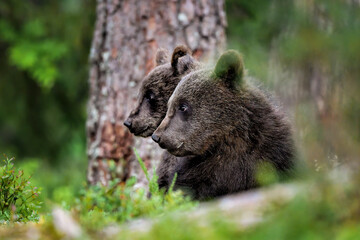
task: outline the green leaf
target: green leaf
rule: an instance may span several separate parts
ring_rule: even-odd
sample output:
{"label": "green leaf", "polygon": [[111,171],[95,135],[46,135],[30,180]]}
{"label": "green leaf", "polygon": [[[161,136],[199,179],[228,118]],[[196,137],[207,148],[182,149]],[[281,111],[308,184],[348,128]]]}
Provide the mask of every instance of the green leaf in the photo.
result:
{"label": "green leaf", "polygon": [[148,172],[146,167],[140,156],[137,151],[136,148],[133,148],[134,152],[139,163],[146,177],[147,181],[148,179],[149,184],[151,180],[150,180]]}

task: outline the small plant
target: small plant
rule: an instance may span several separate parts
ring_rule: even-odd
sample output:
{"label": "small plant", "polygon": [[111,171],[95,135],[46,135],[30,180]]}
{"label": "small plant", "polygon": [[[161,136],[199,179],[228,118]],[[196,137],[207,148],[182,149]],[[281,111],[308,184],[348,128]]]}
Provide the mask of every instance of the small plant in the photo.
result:
{"label": "small plant", "polygon": [[25,177],[23,171],[15,169],[13,162],[14,158],[9,159],[5,155],[4,165],[0,167],[0,222],[4,223],[13,222],[20,222],[37,221],[39,220],[39,216],[37,211],[41,204],[38,198],[40,192],[38,188],[30,185],[30,177]]}
{"label": "small plant", "polygon": [[133,189],[136,182],[136,177],[129,178],[125,184],[121,183],[117,179],[110,181],[108,186],[103,186],[99,183],[98,185],[92,186],[82,192],[82,196],[74,210],[79,214],[80,221],[86,226],[91,229],[100,228],[111,223],[117,222],[120,223],[137,217],[154,216],[173,210],[188,209],[192,207],[196,204],[186,197],[179,191],[173,191],[173,184],[166,193],[158,187],[157,181],[158,177],[155,173],[151,179],[143,162],[135,150],[135,153],[149,183],[149,189],[150,197],[147,196],[147,192],[143,189]]}

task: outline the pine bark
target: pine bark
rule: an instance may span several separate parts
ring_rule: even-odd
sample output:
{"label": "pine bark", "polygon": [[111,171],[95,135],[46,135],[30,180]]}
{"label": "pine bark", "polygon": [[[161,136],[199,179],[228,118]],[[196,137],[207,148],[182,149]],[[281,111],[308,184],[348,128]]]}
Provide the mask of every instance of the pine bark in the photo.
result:
{"label": "pine bark", "polygon": [[135,138],[123,125],[124,120],[134,106],[141,81],[146,74],[154,67],[154,60],[156,51],[159,47],[166,48],[170,51],[178,44],[186,44],[192,49],[195,57],[201,60],[213,60],[225,47],[225,35],[226,19],[223,0],[159,0],[141,1],[119,0],[97,0],[97,16],[90,56],[90,65],[89,76],[90,94],[88,104],[88,118],[86,123],[88,147],[88,183],[93,184],[100,183],[107,185],[109,180],[115,177],[125,182],[132,175],[137,176],[139,183],[145,183],[145,179],[139,168],[134,156],[133,147],[135,147],[149,169],[159,160],[162,151],[151,139]]}

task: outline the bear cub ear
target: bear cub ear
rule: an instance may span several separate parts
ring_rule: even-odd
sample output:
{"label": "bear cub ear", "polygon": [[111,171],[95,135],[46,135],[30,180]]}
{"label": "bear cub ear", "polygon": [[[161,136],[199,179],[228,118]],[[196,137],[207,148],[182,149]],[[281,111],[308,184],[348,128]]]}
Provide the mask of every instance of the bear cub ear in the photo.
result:
{"label": "bear cub ear", "polygon": [[167,49],[165,49],[161,48],[157,50],[156,55],[156,66],[159,66],[164,64],[168,62],[169,57],[169,53]]}
{"label": "bear cub ear", "polygon": [[184,45],[179,45],[174,49],[171,60],[171,65],[174,70],[175,75],[176,74],[179,73],[178,61],[180,57],[182,57],[186,55],[190,55],[192,54],[190,49]]}
{"label": "bear cub ear", "polygon": [[216,77],[217,77],[227,82],[230,86],[234,86],[235,83],[241,84],[243,78],[244,72],[244,65],[242,57],[237,51],[233,50],[228,50],[222,54],[216,64],[215,70],[214,70]]}

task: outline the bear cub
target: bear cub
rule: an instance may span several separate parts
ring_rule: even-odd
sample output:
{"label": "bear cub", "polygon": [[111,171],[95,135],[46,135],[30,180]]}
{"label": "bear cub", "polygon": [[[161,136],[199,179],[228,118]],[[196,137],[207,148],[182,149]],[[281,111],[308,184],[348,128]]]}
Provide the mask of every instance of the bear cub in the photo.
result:
{"label": "bear cub", "polygon": [[266,96],[264,92],[253,86],[249,83],[244,75],[244,66],[242,58],[239,53],[233,50],[228,50],[218,59],[215,69],[205,69],[194,71],[184,77],[178,85],[169,100],[166,116],[152,136],[153,140],[157,142],[160,146],[176,156],[176,166],[167,169],[170,181],[177,172],[175,188],[182,189],[196,199],[202,200],[250,189],[257,186],[256,171],[263,164],[271,164],[278,173],[286,175],[294,168],[294,146],[290,126],[283,114]]}
{"label": "bear cub", "polygon": [[[170,61],[168,52],[164,49],[159,49],[156,54],[156,66],[143,80],[141,84],[138,99],[136,106],[124,123],[124,124],[134,135],[142,137],[147,137],[151,136],[166,115],[168,100],[182,77],[190,72],[200,68],[202,65],[192,57],[190,49],[183,45],[178,45],[173,51]],[[157,169],[158,183],[160,188],[167,188],[170,180],[168,174],[174,167],[176,159],[177,158],[165,151],[163,152],[161,161]]]}
{"label": "bear cub", "polygon": [[131,112],[124,124],[134,135],[142,137],[149,137],[157,128],[166,114],[168,100],[181,79],[181,77],[194,70],[200,67],[200,63],[195,60],[191,55],[191,51],[185,46],[179,45],[174,50],[171,58],[171,62],[168,62],[168,52],[164,49],[159,49],[156,54],[156,66],[143,80],[140,87],[138,99],[136,106]]}

